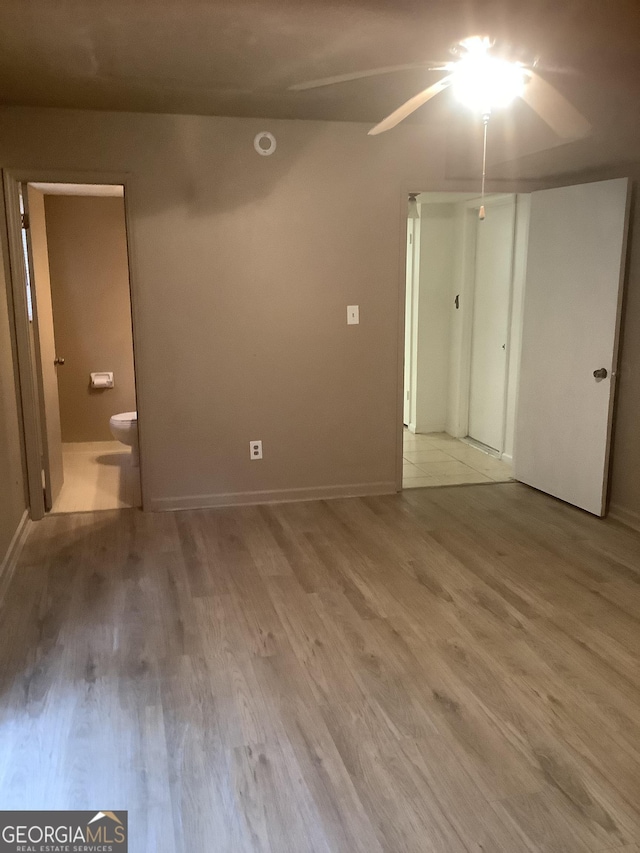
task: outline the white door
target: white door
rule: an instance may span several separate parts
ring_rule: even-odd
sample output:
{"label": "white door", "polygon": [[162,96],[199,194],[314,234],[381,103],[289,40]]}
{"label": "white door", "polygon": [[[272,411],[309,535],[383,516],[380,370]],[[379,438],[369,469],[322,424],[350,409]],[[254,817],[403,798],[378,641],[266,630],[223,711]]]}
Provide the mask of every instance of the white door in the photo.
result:
{"label": "white door", "polygon": [[532,198],[522,343],[522,353],[515,447],[515,479],[600,516],[605,512],[611,424],[627,231],[629,186],[627,178],[532,193]]}
{"label": "white door", "polygon": [[26,230],[27,250],[31,285],[37,380],[40,407],[45,501],[46,510],[51,510],[63,484],[63,465],[56,355],[50,282],[43,194],[23,184],[23,203],[29,226]]}
{"label": "white door", "polygon": [[472,325],[468,436],[499,452],[503,451],[505,423],[507,351],[510,316],[515,214],[515,196],[486,206],[486,219],[477,222],[476,254]]}

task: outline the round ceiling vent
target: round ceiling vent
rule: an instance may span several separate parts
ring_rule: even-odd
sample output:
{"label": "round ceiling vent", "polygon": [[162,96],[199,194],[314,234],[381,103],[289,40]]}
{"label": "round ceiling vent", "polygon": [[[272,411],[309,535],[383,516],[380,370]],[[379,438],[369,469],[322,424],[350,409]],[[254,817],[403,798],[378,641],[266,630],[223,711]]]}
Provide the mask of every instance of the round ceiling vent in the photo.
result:
{"label": "round ceiling vent", "polygon": [[254,139],[254,147],[257,153],[263,156],[268,156],[274,153],[276,149],[276,140],[272,133],[266,131],[257,134]]}

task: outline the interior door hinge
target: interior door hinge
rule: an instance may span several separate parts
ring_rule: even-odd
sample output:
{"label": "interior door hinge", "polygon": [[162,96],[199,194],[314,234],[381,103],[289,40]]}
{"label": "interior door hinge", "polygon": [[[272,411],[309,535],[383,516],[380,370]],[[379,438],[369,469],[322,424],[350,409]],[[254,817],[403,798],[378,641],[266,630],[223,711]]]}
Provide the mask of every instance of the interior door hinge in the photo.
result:
{"label": "interior door hinge", "polygon": [[29,217],[27,213],[22,213],[21,216],[21,226],[23,230],[27,230],[30,228],[30,224]]}

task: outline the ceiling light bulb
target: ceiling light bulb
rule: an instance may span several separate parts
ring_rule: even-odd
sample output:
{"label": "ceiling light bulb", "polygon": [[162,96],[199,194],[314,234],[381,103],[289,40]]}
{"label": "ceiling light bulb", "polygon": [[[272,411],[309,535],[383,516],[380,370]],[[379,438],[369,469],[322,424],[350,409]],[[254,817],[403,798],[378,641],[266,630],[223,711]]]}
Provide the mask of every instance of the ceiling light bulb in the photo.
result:
{"label": "ceiling light bulb", "polygon": [[482,114],[488,114],[494,109],[507,106],[518,96],[522,95],[525,83],[525,71],[519,63],[510,62],[488,55],[486,50],[476,50],[468,53],[453,65],[452,72],[454,93],[459,101],[473,110]]}

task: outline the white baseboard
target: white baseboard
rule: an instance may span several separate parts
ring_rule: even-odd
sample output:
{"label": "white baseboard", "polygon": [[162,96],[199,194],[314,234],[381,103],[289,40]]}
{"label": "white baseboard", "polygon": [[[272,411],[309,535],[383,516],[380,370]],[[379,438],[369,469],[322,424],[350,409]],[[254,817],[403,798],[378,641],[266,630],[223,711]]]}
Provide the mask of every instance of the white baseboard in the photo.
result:
{"label": "white baseboard", "polygon": [[451,437],[458,439],[462,439],[466,438],[466,430],[461,430],[448,424],[443,431]]}
{"label": "white baseboard", "polygon": [[0,564],[0,598],[1,598],[14,572],[21,552],[27,537],[31,524],[28,511],[25,510],[10,543],[7,551]]}
{"label": "white baseboard", "polygon": [[513,458],[512,454],[503,453],[500,457],[502,461],[504,461],[509,464],[513,464]]}
{"label": "white baseboard", "polygon": [[411,433],[416,434],[443,433],[447,431],[445,425],[439,422],[435,422],[431,423],[430,422],[417,424],[413,423],[408,424],[407,428]]}
{"label": "white baseboard", "polygon": [[207,494],[161,498],[151,498],[145,507],[152,511],[167,511],[244,505],[319,500],[335,498],[372,496],[397,493],[398,489],[395,481],[385,481],[372,483],[340,485],[314,488],[303,488],[218,494]]}
{"label": "white baseboard", "polygon": [[612,503],[609,508],[608,516],[613,519],[631,528],[636,531],[640,532],[640,512],[628,509]]}
{"label": "white baseboard", "polygon": [[438,433],[442,433],[446,431],[446,425],[441,422],[425,422],[417,425],[412,431],[421,434]]}

